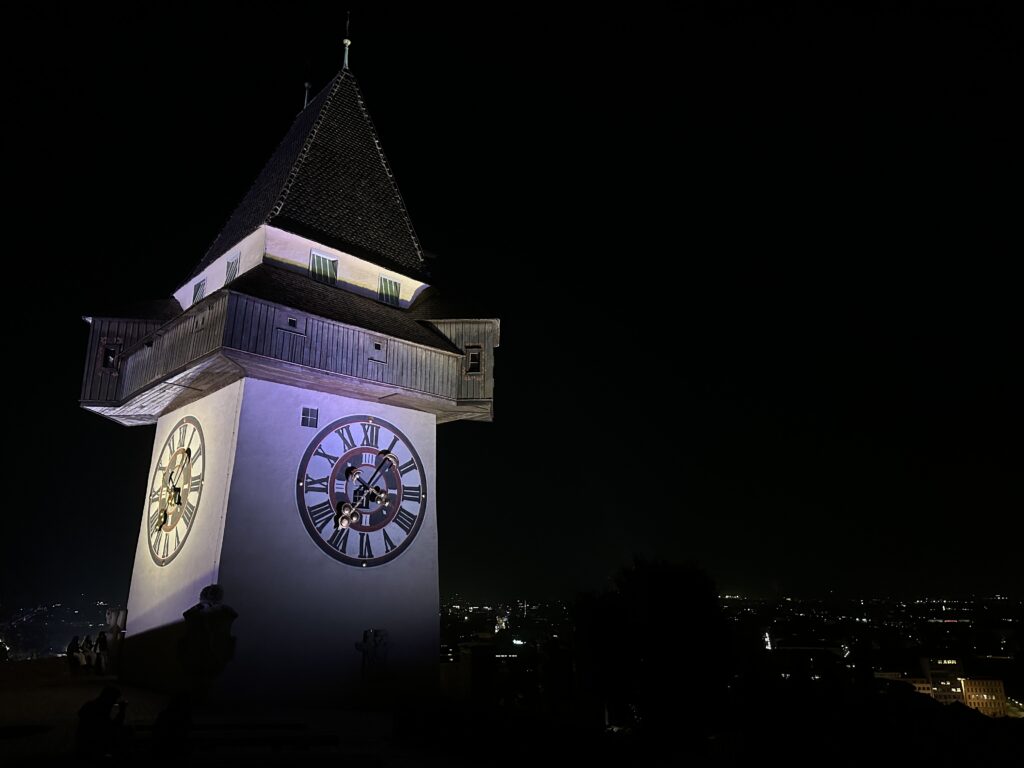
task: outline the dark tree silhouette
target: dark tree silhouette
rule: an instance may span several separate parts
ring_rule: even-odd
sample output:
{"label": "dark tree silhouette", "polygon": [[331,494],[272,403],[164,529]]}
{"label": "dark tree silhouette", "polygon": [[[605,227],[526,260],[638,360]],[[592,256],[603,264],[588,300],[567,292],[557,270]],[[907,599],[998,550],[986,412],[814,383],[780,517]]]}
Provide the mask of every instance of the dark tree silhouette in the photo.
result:
{"label": "dark tree silhouette", "polygon": [[602,593],[581,596],[576,605],[576,631],[577,669],[580,686],[589,703],[590,718],[604,717],[608,725],[625,727],[654,740],[670,739],[680,745],[701,743],[721,721],[726,707],[726,685],[731,674],[730,641],[713,582],[700,568],[635,557],[632,565],[622,568],[613,578],[611,588]]}

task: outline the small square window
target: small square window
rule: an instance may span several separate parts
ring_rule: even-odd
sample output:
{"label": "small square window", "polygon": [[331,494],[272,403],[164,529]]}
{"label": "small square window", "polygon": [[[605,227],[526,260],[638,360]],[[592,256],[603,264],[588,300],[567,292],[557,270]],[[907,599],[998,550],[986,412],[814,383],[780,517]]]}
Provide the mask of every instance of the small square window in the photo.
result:
{"label": "small square window", "polygon": [[466,374],[482,374],[482,348],[478,345],[467,345],[466,350]]}
{"label": "small square window", "polygon": [[303,407],[302,409],[301,422],[301,426],[316,428],[318,425],[318,409],[313,408]]}
{"label": "small square window", "polygon": [[400,303],[400,283],[396,281],[383,276],[379,276],[379,284],[378,297],[381,302],[398,307]]}
{"label": "small square window", "polygon": [[289,328],[297,328],[297,319],[295,318],[289,317],[287,320],[287,324]]}
{"label": "small square window", "polygon": [[310,274],[313,279],[332,286],[336,284],[337,278],[337,268],[338,264],[337,259],[333,259],[318,253],[314,252],[311,254],[310,269]]}
{"label": "small square window", "polygon": [[226,266],[226,277],[225,282],[228,283],[235,279],[238,275],[240,256],[236,256],[236,257],[229,259]]}
{"label": "small square window", "polygon": [[195,284],[193,291],[193,298],[192,303],[194,304],[204,298],[206,286],[206,279],[204,278]]}
{"label": "small square window", "polygon": [[120,345],[107,345],[103,347],[102,362],[102,367],[106,369],[117,369],[118,365],[118,358],[120,350]]}

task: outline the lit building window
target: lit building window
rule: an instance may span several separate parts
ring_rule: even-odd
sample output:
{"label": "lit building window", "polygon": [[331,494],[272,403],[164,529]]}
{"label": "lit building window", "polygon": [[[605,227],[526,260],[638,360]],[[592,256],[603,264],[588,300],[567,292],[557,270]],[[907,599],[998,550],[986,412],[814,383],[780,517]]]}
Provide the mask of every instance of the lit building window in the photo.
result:
{"label": "lit building window", "polygon": [[310,276],[317,281],[330,285],[335,285],[337,278],[337,268],[338,264],[337,259],[333,259],[318,253],[313,252],[311,256],[310,267]]}
{"label": "lit building window", "polygon": [[318,409],[313,408],[303,407],[302,409],[301,422],[301,426],[316,428],[318,425]]}
{"label": "lit building window", "polygon": [[383,276],[379,276],[379,282],[378,295],[381,302],[395,306],[398,306],[400,302],[399,298],[400,294],[400,283],[396,281]]}

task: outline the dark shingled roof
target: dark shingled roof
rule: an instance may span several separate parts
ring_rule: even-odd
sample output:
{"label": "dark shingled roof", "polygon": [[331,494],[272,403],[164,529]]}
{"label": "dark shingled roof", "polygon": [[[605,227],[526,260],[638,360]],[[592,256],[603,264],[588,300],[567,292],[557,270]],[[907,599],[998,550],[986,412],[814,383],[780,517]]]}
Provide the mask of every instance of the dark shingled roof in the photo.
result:
{"label": "dark shingled roof", "polygon": [[193,277],[264,222],[423,281],[428,277],[421,248],[353,74],[343,69],[298,116],[287,134],[193,273]]}
{"label": "dark shingled roof", "polygon": [[463,354],[461,350],[429,323],[421,322],[409,312],[313,280],[306,274],[264,263],[244,273],[227,285],[227,290],[283,305],[321,317],[448,352]]}

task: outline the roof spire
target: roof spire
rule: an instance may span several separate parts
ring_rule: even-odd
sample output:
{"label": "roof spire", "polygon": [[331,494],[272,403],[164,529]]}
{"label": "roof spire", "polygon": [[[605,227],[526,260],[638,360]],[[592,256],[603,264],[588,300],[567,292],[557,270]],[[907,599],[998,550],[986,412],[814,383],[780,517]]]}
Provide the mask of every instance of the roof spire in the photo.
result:
{"label": "roof spire", "polygon": [[304,105],[303,109],[307,108],[309,101],[309,96],[311,84],[308,80],[304,84],[305,94],[304,101]]}
{"label": "roof spire", "polygon": [[349,38],[350,23],[351,17],[351,12],[347,10],[346,27],[346,36],[343,42],[345,50],[344,54],[343,69],[345,71],[349,70],[349,49],[352,41]]}

